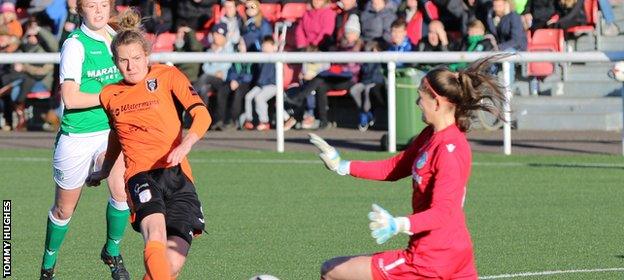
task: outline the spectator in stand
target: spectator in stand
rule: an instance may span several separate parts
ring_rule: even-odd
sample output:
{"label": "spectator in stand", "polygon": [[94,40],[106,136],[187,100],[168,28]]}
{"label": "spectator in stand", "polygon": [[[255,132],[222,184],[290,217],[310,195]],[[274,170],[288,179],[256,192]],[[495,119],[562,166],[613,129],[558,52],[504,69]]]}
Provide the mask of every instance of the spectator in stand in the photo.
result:
{"label": "spectator in stand", "polygon": [[260,4],[258,0],[247,0],[245,3],[245,11],[247,19],[242,29],[242,36],[245,46],[245,50],[240,50],[243,52],[257,52],[262,50],[262,39],[267,36],[272,36],[273,32],[271,25],[263,16],[260,8]]}
{"label": "spectator in stand", "polygon": [[436,20],[430,22],[427,36],[427,40],[421,40],[418,46],[418,51],[449,51],[449,43],[447,35],[444,27],[443,22]]}
{"label": "spectator in stand", "polygon": [[400,10],[398,14],[399,18],[403,18],[407,23],[406,29],[407,31],[407,35],[412,45],[416,45],[419,43],[423,35],[423,27],[424,19],[423,14],[418,8],[418,0],[406,0],[406,4],[404,9]]}
{"label": "spectator in stand", "polygon": [[[226,82],[227,74],[232,63],[226,62],[207,62],[202,65],[203,74],[197,82],[197,87],[205,103],[208,104],[208,93],[211,91],[216,94],[216,106],[215,115],[211,118],[215,120],[211,128],[213,130],[224,130],[226,121],[225,116],[225,112],[227,108],[227,103],[230,90]],[[234,53],[233,48],[226,38],[227,30],[227,25],[224,23],[217,23],[212,28],[211,33],[213,41],[210,48],[207,52],[218,54],[219,53]]]}
{"label": "spectator in stand", "polygon": [[177,6],[175,20],[175,27],[183,26],[187,26],[195,30],[199,30],[202,29],[206,21],[212,17],[212,5],[219,3],[215,0],[180,0],[176,2]]}
{"label": "spectator in stand", "polygon": [[390,28],[392,23],[397,17],[391,8],[387,4],[387,0],[371,0],[370,5],[367,5],[366,9],[362,12],[360,20],[361,24],[361,36],[365,43],[366,42],[382,39],[388,43],[390,40]]}
{"label": "spectator in stand", "polygon": [[[23,73],[23,64],[19,63],[14,64],[7,64],[1,65],[0,79],[1,85],[0,92],[4,105],[4,112],[5,126],[1,128],[4,130],[12,130],[14,125],[19,130],[25,129],[26,120],[26,116],[23,109],[15,106],[17,100],[21,94],[19,86],[25,74]],[[20,40],[10,31],[8,26],[0,26],[0,53],[14,53],[19,50],[20,44]],[[18,118],[17,123],[13,124],[13,112],[14,110]]]}
{"label": "spectator in stand", "polygon": [[[179,52],[199,52],[203,51],[204,47],[202,43],[197,40],[196,31],[187,26],[180,26],[177,31],[176,35],[176,39],[174,43],[174,51]],[[201,63],[182,63],[175,66],[184,73],[192,84],[196,84],[199,76]]]}
{"label": "spectator in stand", "polygon": [[[275,63],[261,63],[256,70],[258,72],[258,76],[255,87],[250,90],[245,97],[245,118],[244,129],[251,130],[254,128],[252,123],[253,119],[252,103],[255,103],[255,111],[258,116],[259,122],[255,130],[264,131],[269,130],[270,128],[268,109],[268,101],[275,96],[277,92]],[[275,42],[272,36],[267,36],[263,39],[262,46],[262,53],[273,53],[277,50]],[[293,117],[290,117],[288,113],[284,112],[284,129],[288,130],[297,123]]]}
{"label": "spectator in stand", "polygon": [[530,29],[532,31],[539,29],[546,28],[548,20],[555,14],[555,5],[553,0],[528,0],[525,6],[524,12],[522,12],[522,17],[523,25],[526,30]]}
{"label": "spectator in stand", "polygon": [[[140,8],[143,18],[145,19],[143,23],[145,30],[149,33],[159,34],[168,32],[173,29],[173,7],[175,3],[169,0],[149,0],[145,1],[140,1]],[[181,23],[178,27],[178,32],[180,27],[187,27]]]}
{"label": "spectator in stand", "polygon": [[[407,24],[404,18],[399,18],[393,22],[391,26],[391,40],[387,49],[387,51],[398,52],[408,52],[415,51],[417,48],[411,42],[407,34]],[[397,62],[396,67],[400,68],[406,66],[406,64],[401,62]]]}
{"label": "spectator in stand", "polygon": [[336,18],[336,12],[331,9],[328,0],[311,0],[312,9],[307,10],[300,20],[296,28],[296,45],[298,49],[303,49],[309,45],[323,47],[320,51],[327,51],[328,42],[332,41],[331,37],[334,30]]}
{"label": "spectator in stand", "polygon": [[226,81],[233,95],[230,114],[234,127],[241,130],[244,120],[240,122],[243,100],[246,94],[252,87],[253,76],[252,69],[252,64],[248,63],[233,63],[228,72],[228,76]]}
{"label": "spectator in stand", "polygon": [[527,38],[525,33],[520,15],[514,11],[513,2],[512,0],[493,0],[492,11],[489,13],[486,26],[489,33],[494,35],[500,51],[527,51]]}
{"label": "spectator in stand", "polygon": [[[385,79],[383,72],[382,64],[378,63],[366,63],[361,66],[360,73],[360,81],[350,88],[349,93],[354,100],[359,110],[359,122],[358,127],[360,131],[366,131],[369,127],[374,125],[375,121],[374,114],[372,110],[372,105],[371,98],[375,97],[381,105],[383,102],[383,97],[385,90]],[[365,50],[367,52],[378,52],[382,51],[380,44],[376,41],[371,41],[366,45]]]}
{"label": "spectator in stand", "polygon": [[430,0],[438,7],[439,13],[439,19],[444,25],[448,31],[460,32],[463,37],[467,32],[466,28],[468,21],[469,15],[467,5],[464,4],[464,1],[460,0]]}
{"label": "spectator in stand", "polygon": [[224,0],[221,8],[224,12],[223,16],[218,20],[221,22],[226,24],[228,32],[226,37],[229,43],[234,47],[236,46],[240,50],[245,47],[241,42],[241,29],[243,25],[243,19],[238,13],[236,5],[236,0]]}
{"label": "spectator in stand", "polygon": [[566,29],[575,26],[586,25],[587,19],[584,9],[584,0],[557,0],[555,6],[556,16],[552,18],[547,21],[547,26],[550,28],[557,28]]}
{"label": "spectator in stand", "polygon": [[[309,83],[314,80],[319,73],[328,69],[332,65],[329,63],[320,63],[306,63],[302,64],[302,70],[300,76],[301,83],[301,87],[305,87]],[[315,95],[310,95],[305,98],[305,109],[301,123],[301,128],[306,129],[313,129],[317,125],[315,115],[316,103],[316,99]],[[319,48],[316,46],[308,46],[306,49],[307,52],[318,52]],[[301,101],[295,101],[292,105],[296,108],[301,108]],[[297,96],[298,92],[294,94]]]}
{"label": "spectator in stand", "polygon": [[81,23],[81,19],[79,13],[78,15],[76,4],[77,6],[76,0],[68,0],[67,2],[68,14],[64,22],[59,39],[59,48],[61,47],[68,36],[70,34],[78,27],[79,27]]}
{"label": "spectator in stand", "polygon": [[21,23],[18,20],[15,8],[15,4],[11,2],[3,2],[0,7],[1,16],[0,19],[0,25],[4,25],[7,26],[8,34],[16,37],[20,40],[23,35],[23,31]]}
{"label": "spectator in stand", "polygon": [[357,0],[340,0],[337,4],[338,8],[340,9],[336,17],[334,29],[332,37],[327,42],[330,46],[334,46],[340,43],[345,36],[345,26],[347,22],[353,17],[359,22],[360,12],[357,6]]}
{"label": "spectator in stand", "polygon": [[607,0],[598,0],[600,10],[602,11],[602,15],[605,21],[605,25],[603,28],[603,35],[608,36],[615,36],[619,35],[620,31],[619,27],[615,23],[615,19],[610,2]]}
{"label": "spectator in stand", "polygon": [[[456,51],[469,52],[478,52],[497,51],[498,49],[495,38],[490,34],[485,34],[485,27],[481,21],[477,20],[474,20],[468,24],[468,34],[462,42],[461,46]],[[467,67],[469,63],[454,63],[449,65],[448,69],[455,72],[461,70]]]}

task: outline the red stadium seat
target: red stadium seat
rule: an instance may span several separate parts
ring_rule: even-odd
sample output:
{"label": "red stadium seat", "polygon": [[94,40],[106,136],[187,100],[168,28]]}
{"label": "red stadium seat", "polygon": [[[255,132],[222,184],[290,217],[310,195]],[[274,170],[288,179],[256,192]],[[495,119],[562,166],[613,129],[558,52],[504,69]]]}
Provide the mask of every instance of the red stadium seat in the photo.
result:
{"label": "red stadium seat", "polygon": [[305,3],[287,3],[282,7],[281,14],[281,18],[285,21],[294,22],[296,21],[304,15],[307,9],[308,5]]}
{"label": "red stadium seat", "polygon": [[331,90],[327,92],[327,96],[343,96],[347,94],[347,90]]}
{"label": "red stadium seat", "polygon": [[[538,29],[534,31],[527,49],[529,51],[564,52],[564,31],[561,29]],[[549,62],[529,62],[527,65],[527,75],[534,77],[546,77],[554,73],[554,64]]]}
{"label": "red stadium seat", "polygon": [[280,19],[281,7],[281,5],[277,3],[260,3],[260,8],[264,17],[268,21],[273,24],[274,23]]}
{"label": "red stadium seat", "polygon": [[176,33],[162,33],[158,35],[157,35],[152,47],[152,52],[156,53],[159,52],[172,52],[174,49],[174,45],[176,37]]}
{"label": "red stadium seat", "polygon": [[47,99],[51,97],[51,92],[49,91],[41,91],[39,92],[31,92],[27,93],[26,98],[29,99]]}
{"label": "red stadium seat", "polygon": [[438,20],[439,18],[439,10],[437,6],[431,1],[426,1],[424,7],[426,13],[432,21],[433,20]]}
{"label": "red stadium seat", "polygon": [[298,80],[299,74],[301,71],[301,64],[284,64],[283,71],[284,78],[283,81],[283,85],[284,89],[288,89],[294,87],[299,86]]}
{"label": "red stadium seat", "polygon": [[205,22],[202,27],[201,30],[210,30],[210,29],[220,18],[221,13],[219,4],[213,4],[212,8],[211,6],[212,17]]}

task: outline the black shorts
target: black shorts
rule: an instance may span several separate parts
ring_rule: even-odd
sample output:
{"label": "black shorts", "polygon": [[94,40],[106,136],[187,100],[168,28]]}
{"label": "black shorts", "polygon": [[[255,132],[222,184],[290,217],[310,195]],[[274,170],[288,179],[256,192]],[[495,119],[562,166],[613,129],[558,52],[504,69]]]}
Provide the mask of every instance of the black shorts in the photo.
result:
{"label": "black shorts", "polygon": [[127,185],[127,191],[131,200],[132,222],[132,226],[135,231],[140,232],[140,225],[142,220],[150,214],[159,213],[164,214],[166,224],[167,236],[178,236],[191,244],[192,238],[197,235],[201,234],[204,229],[204,222],[201,204],[199,200],[193,184],[182,171],[179,165],[174,167],[158,169],[138,173],[129,179]]}

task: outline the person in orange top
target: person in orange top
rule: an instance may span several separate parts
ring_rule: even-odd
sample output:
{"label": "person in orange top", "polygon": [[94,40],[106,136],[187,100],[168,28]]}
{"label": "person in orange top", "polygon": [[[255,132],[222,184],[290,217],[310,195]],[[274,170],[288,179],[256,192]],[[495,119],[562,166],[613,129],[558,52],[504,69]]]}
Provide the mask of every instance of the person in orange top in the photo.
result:
{"label": "person in orange top", "polygon": [[[193,237],[200,234],[204,228],[202,208],[196,192],[190,166],[186,157],[194,143],[203,137],[211,122],[207,108],[187,78],[177,68],[164,65],[149,65],[150,45],[138,29],[119,31],[111,46],[115,62],[123,77],[123,81],[106,86],[100,96],[100,101],[110,120],[113,131],[110,135],[107,153],[101,171],[91,173],[86,185],[96,185],[106,177],[119,153],[123,151],[126,167],[125,178],[130,207],[132,212],[132,227],[143,235],[145,242],[144,260],[146,269],[145,279],[176,279],[186,259]],[[184,138],[181,118],[182,109],[192,116],[193,123]]]}

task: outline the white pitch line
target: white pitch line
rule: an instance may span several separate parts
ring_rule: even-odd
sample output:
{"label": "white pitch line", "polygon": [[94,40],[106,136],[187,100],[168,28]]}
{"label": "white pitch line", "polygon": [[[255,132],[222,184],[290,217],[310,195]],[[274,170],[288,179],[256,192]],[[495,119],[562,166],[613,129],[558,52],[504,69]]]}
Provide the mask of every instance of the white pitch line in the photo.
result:
{"label": "white pitch line", "polygon": [[[531,163],[509,162],[490,162],[477,161],[473,162],[473,166],[489,166],[512,167],[526,166],[549,167],[567,167],[590,168],[624,168],[624,164],[596,163]],[[191,163],[222,164],[321,164],[321,160],[313,160],[279,159],[191,159]],[[0,157],[0,162],[51,162],[53,158],[43,157]]]}
{"label": "white pitch line", "polygon": [[509,274],[505,274],[479,277],[479,279],[496,279],[511,278],[515,278],[535,276],[544,276],[560,274],[584,273],[605,272],[624,271],[624,268],[605,268],[601,269],[586,269],[564,270],[549,271],[535,272],[528,272]]}

